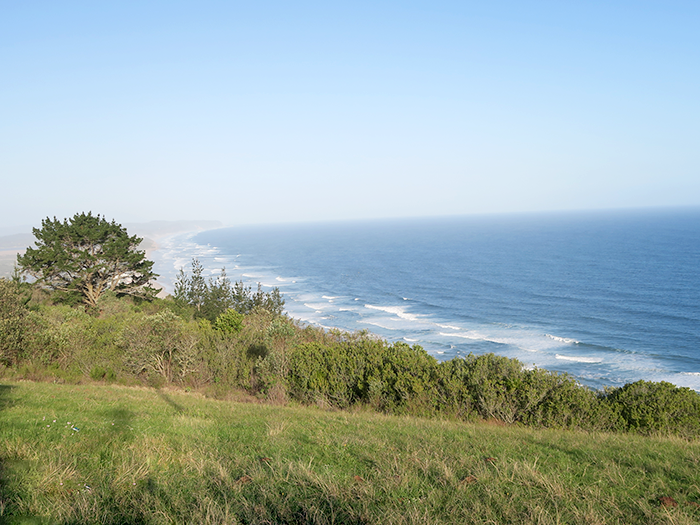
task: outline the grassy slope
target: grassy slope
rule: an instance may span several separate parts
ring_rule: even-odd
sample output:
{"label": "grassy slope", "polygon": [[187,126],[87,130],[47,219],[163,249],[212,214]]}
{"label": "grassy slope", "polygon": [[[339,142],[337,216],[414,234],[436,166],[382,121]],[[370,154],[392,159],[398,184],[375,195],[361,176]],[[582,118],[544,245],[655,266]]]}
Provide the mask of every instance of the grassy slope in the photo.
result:
{"label": "grassy slope", "polygon": [[[51,523],[621,523],[700,523],[700,446],[698,442],[628,435],[592,434],[384,416],[370,413],[351,413],[208,400],[188,393],[108,386],[77,386],[22,382],[0,386],[0,460],[2,468],[0,522],[24,523],[18,516],[39,516]],[[669,496],[679,503],[677,507],[661,506],[659,497]]]}

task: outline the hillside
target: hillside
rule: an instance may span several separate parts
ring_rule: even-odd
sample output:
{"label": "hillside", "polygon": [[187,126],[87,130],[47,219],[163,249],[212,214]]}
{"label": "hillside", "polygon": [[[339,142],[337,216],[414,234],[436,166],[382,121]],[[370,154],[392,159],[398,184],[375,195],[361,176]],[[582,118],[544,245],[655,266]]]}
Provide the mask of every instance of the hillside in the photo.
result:
{"label": "hillside", "polygon": [[538,429],[496,424],[389,416],[362,411],[333,411],[310,407],[287,407],[209,399],[183,391],[103,385],[70,385],[4,381],[0,389],[0,459],[2,466],[0,521],[19,524],[31,516],[52,523],[646,523],[690,524],[700,522],[700,442],[674,438]]}

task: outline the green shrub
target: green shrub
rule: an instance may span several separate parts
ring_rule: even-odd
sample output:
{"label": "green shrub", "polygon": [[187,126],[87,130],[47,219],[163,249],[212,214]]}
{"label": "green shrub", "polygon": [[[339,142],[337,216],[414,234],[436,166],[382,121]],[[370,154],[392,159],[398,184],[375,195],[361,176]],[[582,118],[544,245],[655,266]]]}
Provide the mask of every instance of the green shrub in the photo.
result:
{"label": "green shrub", "polygon": [[523,413],[518,420],[531,426],[539,426],[557,428],[576,428],[590,430],[613,430],[619,426],[619,418],[609,406],[601,402],[599,396],[592,390],[583,386],[570,376],[539,369],[525,371],[527,379],[525,383],[530,391],[528,406],[522,407]]}
{"label": "green shrub", "polygon": [[495,419],[510,423],[523,423],[528,425],[564,428],[603,429],[615,429],[619,424],[618,417],[609,407],[601,403],[595,392],[581,385],[571,376],[540,369],[526,370],[518,360],[490,354],[476,356],[471,354],[464,359],[456,358],[439,364],[438,397],[443,410],[466,420],[474,414],[485,419]]}
{"label": "green shrub", "polygon": [[311,343],[297,345],[289,353],[289,384],[293,397],[303,402],[317,402],[322,398],[333,406],[343,408],[362,401],[384,411],[403,411],[423,405],[426,399],[431,399],[434,386],[436,360],[418,346],[410,347],[404,343],[389,345],[384,341],[361,339],[356,341],[346,341],[329,344]]}
{"label": "green shrub", "polygon": [[200,331],[200,350],[197,376],[201,384],[216,384],[216,391],[223,395],[227,390],[238,389],[253,390],[254,367],[257,358],[249,356],[246,344],[236,337],[231,337],[216,330]]}
{"label": "green shrub", "polygon": [[306,403],[311,403],[326,399],[331,405],[341,408],[347,407],[354,401],[353,388],[358,379],[357,370],[353,365],[346,349],[343,345],[323,345],[319,343],[309,343],[296,346],[290,352],[288,365],[289,369],[288,376],[290,392],[294,398]]}
{"label": "green shrub", "polygon": [[22,358],[24,342],[29,329],[28,316],[28,311],[26,307],[26,299],[18,283],[0,278],[0,363],[7,365],[17,364]]}
{"label": "green shrub", "polygon": [[642,380],[608,391],[605,400],[620,416],[625,430],[647,434],[656,433],[669,433],[689,437],[700,435],[700,394],[686,387],[679,387],[667,382],[652,382]]}
{"label": "green shrub", "polygon": [[97,310],[100,318],[107,318],[130,312],[135,309],[133,299],[128,296],[119,298],[115,292],[108,290],[101,295],[97,302]]}
{"label": "green shrub", "polygon": [[214,322],[213,327],[218,330],[225,333],[232,334],[238,333],[242,330],[244,315],[241,314],[232,309],[228,309],[219,315]]}
{"label": "green shrub", "polygon": [[290,319],[283,317],[274,318],[268,327],[267,334],[270,339],[274,341],[286,341],[294,338],[296,331],[294,325]]}
{"label": "green shrub", "polygon": [[107,369],[103,367],[98,365],[93,368],[90,372],[90,376],[92,379],[97,381],[104,380],[108,382],[112,382],[116,380],[116,373],[111,369]]}
{"label": "green shrub", "polygon": [[124,338],[126,365],[137,375],[143,375],[147,377],[152,373],[168,382],[177,381],[182,381],[186,375],[195,372],[197,361],[197,347],[199,339],[197,330],[187,326],[184,321],[169,310],[165,310],[157,314],[150,316],[143,316],[125,330]]}
{"label": "green shrub", "polygon": [[90,375],[90,377],[95,380],[102,380],[105,376],[107,374],[107,370],[100,366],[96,366],[91,370]]}
{"label": "green shrub", "polygon": [[[443,374],[444,384],[457,389],[455,403],[457,407],[471,407],[484,419],[496,419],[511,423],[517,421],[523,404],[527,405],[530,397],[537,394],[527,388],[524,382],[526,377],[521,363],[516,360],[492,354],[477,356],[470,354],[463,359],[456,358],[444,366],[447,374]],[[451,397],[449,390],[443,393],[443,397]]]}
{"label": "green shrub", "polygon": [[418,345],[412,347],[401,341],[394,344],[382,347],[381,361],[365,371],[365,383],[370,387],[369,398],[370,403],[383,410],[395,412],[433,412],[436,407],[435,402],[437,382],[437,361]]}

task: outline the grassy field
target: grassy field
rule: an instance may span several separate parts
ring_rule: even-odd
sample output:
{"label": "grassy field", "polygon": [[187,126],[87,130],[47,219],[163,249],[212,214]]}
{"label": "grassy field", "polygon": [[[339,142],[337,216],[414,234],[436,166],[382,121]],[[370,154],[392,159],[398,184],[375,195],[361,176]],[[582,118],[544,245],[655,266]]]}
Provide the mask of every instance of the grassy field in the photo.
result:
{"label": "grassy field", "polygon": [[99,385],[59,385],[46,383],[4,382],[0,388],[0,523],[383,523],[485,523],[592,524],[619,523],[700,523],[700,443],[671,438],[542,430],[497,425],[383,416],[367,412],[346,412],[210,400],[193,393]]}

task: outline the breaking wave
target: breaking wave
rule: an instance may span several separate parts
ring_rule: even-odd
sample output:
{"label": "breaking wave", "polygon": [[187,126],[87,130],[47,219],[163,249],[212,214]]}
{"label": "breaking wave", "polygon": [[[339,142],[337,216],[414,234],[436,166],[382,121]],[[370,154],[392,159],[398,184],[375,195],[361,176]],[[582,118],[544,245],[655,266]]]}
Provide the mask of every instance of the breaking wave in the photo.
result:
{"label": "breaking wave", "polygon": [[556,354],[556,359],[575,362],[584,363],[599,363],[604,362],[602,358],[591,357],[577,356],[565,356],[560,354]]}

